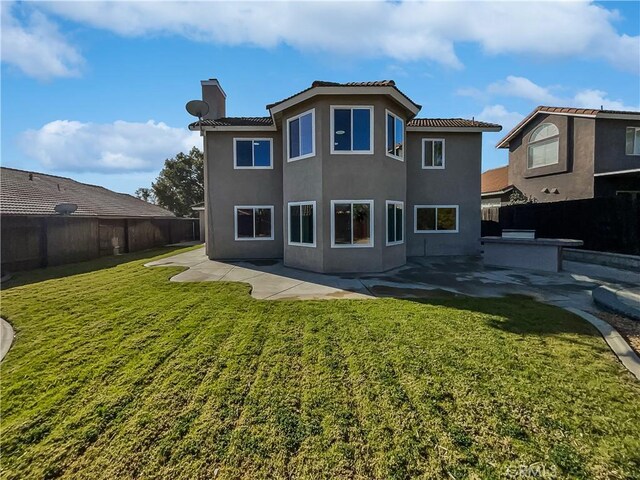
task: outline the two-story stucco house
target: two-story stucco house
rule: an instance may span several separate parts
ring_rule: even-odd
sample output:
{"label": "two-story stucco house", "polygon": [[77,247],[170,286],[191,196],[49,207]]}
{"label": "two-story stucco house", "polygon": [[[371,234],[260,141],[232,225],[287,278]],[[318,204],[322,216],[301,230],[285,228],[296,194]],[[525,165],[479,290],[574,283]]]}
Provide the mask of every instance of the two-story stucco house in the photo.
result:
{"label": "two-story stucco house", "polygon": [[546,202],[623,195],[640,198],[640,112],[540,106],[528,115],[499,142],[497,148],[509,148],[508,184],[540,202]]}
{"label": "two-story stucco house", "polygon": [[480,231],[480,186],[482,131],[500,131],[501,126],[472,120],[415,118],[421,107],[399,90],[393,81],[353,83],[314,82],[312,86],[281,101],[268,105],[269,117],[226,117],[226,96],[217,80],[202,81],[203,100],[210,106],[209,115],[189,128],[203,131],[205,150],[205,177],[206,251],[209,258],[220,260],[282,258],[285,265],[318,272],[378,272],[404,265],[408,256],[462,254],[478,254]]}

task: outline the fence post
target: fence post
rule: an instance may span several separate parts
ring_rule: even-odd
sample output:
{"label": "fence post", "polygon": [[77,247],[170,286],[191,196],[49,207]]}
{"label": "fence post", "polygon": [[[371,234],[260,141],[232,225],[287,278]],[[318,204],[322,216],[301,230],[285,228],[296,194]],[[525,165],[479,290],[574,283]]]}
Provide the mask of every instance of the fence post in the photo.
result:
{"label": "fence post", "polygon": [[39,237],[39,243],[40,265],[41,268],[46,268],[48,265],[48,231],[47,218],[43,216],[40,220]]}

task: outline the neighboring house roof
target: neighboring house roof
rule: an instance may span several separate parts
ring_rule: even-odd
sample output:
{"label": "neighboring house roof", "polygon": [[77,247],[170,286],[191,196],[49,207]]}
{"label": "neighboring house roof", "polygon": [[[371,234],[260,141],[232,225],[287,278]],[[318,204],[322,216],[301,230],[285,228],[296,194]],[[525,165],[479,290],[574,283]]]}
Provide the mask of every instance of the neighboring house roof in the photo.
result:
{"label": "neighboring house roof", "polygon": [[605,118],[614,119],[618,118],[627,119],[635,119],[640,120],[640,111],[629,111],[615,110],[593,109],[566,107],[538,106],[509,132],[496,146],[498,148],[508,148],[510,140],[514,137],[531,121],[539,114],[552,114],[559,115],[576,116],[594,118]]}
{"label": "neighboring house roof", "polygon": [[501,125],[480,121],[458,118],[415,118],[407,122],[407,129],[411,130],[432,131],[454,131],[458,130],[465,131],[471,129],[478,131],[499,131],[502,129]]}
{"label": "neighboring house roof", "polygon": [[165,217],[176,217],[173,213],[161,207],[151,204],[127,194],[114,192],[103,187],[81,183],[69,178],[10,168],[0,167],[0,215],[57,215],[54,210],[55,206],[61,203],[71,203],[77,205],[77,210],[70,216],[123,217],[146,217],[150,218]]}
{"label": "neighboring house roof", "polygon": [[284,99],[266,106],[267,109],[271,111],[275,107],[279,106],[299,96],[301,96],[312,90],[319,88],[330,88],[339,87],[339,88],[348,87],[354,88],[361,87],[390,87],[402,97],[407,103],[411,105],[415,115],[422,107],[420,105],[412,101],[408,96],[398,89],[394,81],[392,80],[371,81],[359,82],[348,82],[344,83],[315,80],[311,86]]}
{"label": "neighboring house roof", "polygon": [[508,192],[513,189],[513,186],[508,183],[508,165],[485,171],[481,177],[481,192],[482,196],[486,196],[494,194],[503,194]]}

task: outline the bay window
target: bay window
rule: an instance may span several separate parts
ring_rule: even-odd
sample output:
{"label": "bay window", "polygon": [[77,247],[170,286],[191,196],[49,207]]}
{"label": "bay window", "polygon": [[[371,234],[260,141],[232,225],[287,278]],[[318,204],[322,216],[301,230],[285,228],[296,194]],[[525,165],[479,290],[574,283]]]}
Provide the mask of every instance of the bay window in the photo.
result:
{"label": "bay window", "polygon": [[292,161],[310,157],[315,155],[315,108],[287,120],[287,137],[288,161]]}
{"label": "bay window", "polygon": [[373,153],[373,107],[368,106],[356,107],[331,106],[331,130],[332,138],[331,153]]}
{"label": "bay window", "polygon": [[351,247],[373,247],[373,200],[331,200],[331,213],[332,211],[331,224],[332,248]]}

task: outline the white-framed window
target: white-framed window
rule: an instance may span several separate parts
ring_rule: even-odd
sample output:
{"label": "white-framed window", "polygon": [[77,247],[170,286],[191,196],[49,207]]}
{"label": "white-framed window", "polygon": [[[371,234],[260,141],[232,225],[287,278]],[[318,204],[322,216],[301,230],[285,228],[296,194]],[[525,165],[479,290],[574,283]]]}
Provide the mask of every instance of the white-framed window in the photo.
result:
{"label": "white-framed window", "polygon": [[404,137],[404,121],[398,116],[386,109],[386,155],[398,160],[404,161],[405,140]]}
{"label": "white-framed window", "polygon": [[528,150],[528,167],[529,169],[542,167],[559,163],[559,131],[556,125],[549,123],[543,123],[534,130],[529,139]]}
{"label": "white-framed window", "polygon": [[439,138],[422,138],[422,169],[445,169],[445,139]]}
{"label": "white-framed window", "polygon": [[234,156],[234,169],[273,169],[273,146],[272,139],[268,138],[234,138],[233,152]]}
{"label": "white-framed window", "polygon": [[392,201],[386,200],[386,219],[387,223],[386,244],[387,246],[398,245],[404,243],[404,224],[405,220],[404,209],[404,203],[400,201]]}
{"label": "white-framed window", "polygon": [[331,248],[365,248],[374,246],[374,204],[373,200],[331,200]]}
{"label": "white-framed window", "polygon": [[315,155],[315,108],[287,119],[287,155],[288,161],[293,161],[311,157]]}
{"label": "white-framed window", "polygon": [[303,201],[301,202],[288,202],[288,231],[289,237],[288,244],[291,245],[312,247],[316,247],[316,201]]}
{"label": "white-framed window", "polygon": [[640,155],[640,127],[627,127],[626,130],[626,148],[625,146],[626,155]]}
{"label": "white-framed window", "polygon": [[414,205],[414,233],[457,233],[459,229],[459,205]]}
{"label": "white-framed window", "polygon": [[348,154],[373,154],[373,114],[374,110],[373,106],[331,106],[331,153]]}
{"label": "white-framed window", "polygon": [[262,205],[244,205],[234,207],[234,221],[235,241],[256,240],[274,240],[274,207]]}

